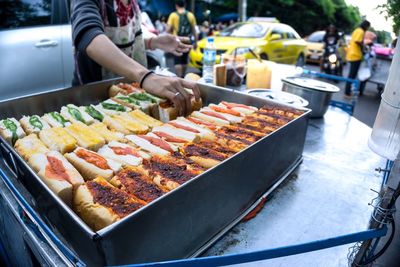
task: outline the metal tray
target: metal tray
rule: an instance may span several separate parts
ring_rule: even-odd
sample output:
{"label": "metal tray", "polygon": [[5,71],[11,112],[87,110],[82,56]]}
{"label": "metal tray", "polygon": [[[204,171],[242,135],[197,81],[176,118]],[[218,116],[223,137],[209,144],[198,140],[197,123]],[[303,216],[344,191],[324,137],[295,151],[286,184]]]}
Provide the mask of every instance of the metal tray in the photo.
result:
{"label": "metal tray", "polygon": [[[303,115],[253,144],[242,151],[169,193],[123,219],[97,232],[92,231],[73,211],[54,194],[30,168],[14,149],[1,138],[0,154],[33,197],[27,200],[63,242],[71,249],[86,263],[91,266],[128,264],[184,258],[196,255],[210,245],[214,240],[228,229],[269,189],[280,180],[300,162],[305,140],[309,109]],[[116,79],[83,86],[64,89],[0,102],[0,118],[13,117],[19,118],[23,115],[43,114],[50,111],[59,110],[61,106],[70,103],[81,105],[95,103],[108,98],[108,88],[113,84],[122,80]],[[222,88],[203,84],[199,84],[204,104],[217,103],[222,100],[241,103],[260,107],[268,103],[285,107],[287,106],[275,102]]]}

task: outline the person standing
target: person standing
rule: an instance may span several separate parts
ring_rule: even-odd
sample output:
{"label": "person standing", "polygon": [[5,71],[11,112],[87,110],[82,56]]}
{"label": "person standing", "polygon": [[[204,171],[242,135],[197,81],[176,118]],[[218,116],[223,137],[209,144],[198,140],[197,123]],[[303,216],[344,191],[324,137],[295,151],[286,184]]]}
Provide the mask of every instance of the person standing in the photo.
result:
{"label": "person standing", "polygon": [[[186,10],[186,4],[184,0],[179,0],[175,2],[176,12],[171,13],[168,19],[167,26],[168,24],[168,32],[173,34],[177,36],[188,37],[191,39],[194,38],[194,42],[193,46],[196,50],[197,38],[196,30],[195,28],[196,24],[196,20],[194,14]],[[185,74],[188,62],[188,56],[189,52],[185,52],[180,56],[175,56],[174,60],[175,62],[175,67],[176,73],[178,77],[183,77]]]}
{"label": "person standing", "polygon": [[[350,64],[350,69],[348,77],[350,79],[356,79],[363,57],[363,42],[365,33],[370,26],[370,21],[364,20],[357,29],[354,30],[352,34],[348,50],[347,52],[346,59]],[[346,82],[345,95],[347,96],[351,96],[351,82]]]}
{"label": "person standing", "polygon": [[184,88],[192,88],[197,100],[200,96],[197,84],[179,78],[160,76],[147,69],[146,54],[145,49],[161,49],[167,52],[179,55],[190,50],[191,46],[183,43],[189,41],[184,37],[180,38],[169,34],[144,38],[141,29],[141,15],[137,0],[72,0],[71,5],[71,18],[75,63],[74,78],[71,84],[75,86],[120,76],[139,83],[143,89],[158,96],[167,98],[173,102],[181,114],[189,114],[191,110],[191,97]]}

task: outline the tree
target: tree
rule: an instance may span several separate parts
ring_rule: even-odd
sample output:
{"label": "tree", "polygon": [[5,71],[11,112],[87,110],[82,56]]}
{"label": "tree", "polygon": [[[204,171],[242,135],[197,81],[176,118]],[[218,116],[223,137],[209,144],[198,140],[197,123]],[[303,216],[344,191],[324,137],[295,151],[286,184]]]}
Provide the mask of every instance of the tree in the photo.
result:
{"label": "tree", "polygon": [[390,17],[392,18],[394,23],[393,26],[393,31],[397,34],[399,33],[400,27],[400,0],[387,0],[387,3],[382,5],[378,6],[381,10],[381,14],[382,13],[386,14],[386,18]]}

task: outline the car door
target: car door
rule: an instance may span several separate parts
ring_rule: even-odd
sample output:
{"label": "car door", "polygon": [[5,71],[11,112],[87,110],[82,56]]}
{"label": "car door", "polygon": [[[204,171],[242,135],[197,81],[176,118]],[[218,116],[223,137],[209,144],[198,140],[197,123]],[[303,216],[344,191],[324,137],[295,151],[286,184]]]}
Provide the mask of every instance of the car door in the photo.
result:
{"label": "car door", "polygon": [[[56,19],[52,11],[55,7],[52,0],[23,0],[19,1],[11,0],[2,0],[3,4],[0,14],[2,22],[0,26],[0,100],[57,88],[64,86],[64,80],[62,56],[62,27]],[[59,1],[54,0],[54,3]]]}
{"label": "car door", "polygon": [[[268,50],[267,54],[269,60],[274,61],[279,63],[283,63],[286,50],[286,49],[283,44],[284,38],[283,32],[281,30],[279,26],[275,26],[271,31],[267,37],[268,43]],[[271,39],[272,37],[280,34],[281,38],[277,39]]]}

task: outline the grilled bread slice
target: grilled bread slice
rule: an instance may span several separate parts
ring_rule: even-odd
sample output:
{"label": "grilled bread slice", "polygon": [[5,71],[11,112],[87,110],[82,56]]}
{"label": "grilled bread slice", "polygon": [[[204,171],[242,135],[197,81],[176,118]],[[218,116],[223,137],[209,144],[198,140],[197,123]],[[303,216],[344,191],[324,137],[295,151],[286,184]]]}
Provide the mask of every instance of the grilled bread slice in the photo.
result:
{"label": "grilled bread slice", "polygon": [[184,156],[188,157],[196,163],[201,166],[208,169],[209,168],[213,167],[229,157],[229,155],[217,151],[210,148],[204,147],[197,144],[192,143],[188,143],[179,149]]}

